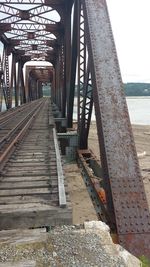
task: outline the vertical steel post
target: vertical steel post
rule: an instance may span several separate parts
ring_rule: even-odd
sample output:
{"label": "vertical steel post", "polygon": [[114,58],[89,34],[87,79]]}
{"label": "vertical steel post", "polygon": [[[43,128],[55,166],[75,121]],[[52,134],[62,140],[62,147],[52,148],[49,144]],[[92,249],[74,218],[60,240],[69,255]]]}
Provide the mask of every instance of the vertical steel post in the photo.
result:
{"label": "vertical steel post", "polygon": [[8,46],[4,45],[3,52],[2,66],[3,70],[3,89],[4,97],[6,105],[7,110],[8,109],[12,107],[12,91],[10,90],[9,77],[9,60],[8,58],[9,54],[9,50]]}
{"label": "vertical steel post", "polygon": [[104,175],[104,182],[107,199],[107,205],[109,213],[112,218],[112,223],[116,223],[117,230],[120,242],[125,247],[134,254],[138,256],[143,255],[150,256],[150,214],[139,166],[129,117],[120,71],[111,27],[107,7],[105,0],[83,0],[84,13],[86,22],[86,31],[88,43],[88,50],[90,58],[92,70],[92,83],[94,86],[93,95],[96,112],[96,118],[99,141],[100,145],[101,157]]}
{"label": "vertical steel post", "polygon": [[90,125],[92,113],[93,103],[93,91],[91,78],[90,65],[89,58],[88,60],[86,74],[85,78],[85,82],[83,86],[83,103],[81,115],[81,120],[79,136],[79,143],[80,149],[87,149],[88,147],[88,138]]}
{"label": "vertical steel post", "polygon": [[60,54],[61,58],[60,59],[60,67],[61,65],[60,70],[60,110],[63,110],[63,101],[64,103],[63,98],[63,93],[65,84],[64,83],[64,74],[65,76],[64,65],[65,58],[64,55],[64,42],[63,42],[61,47]]}
{"label": "vertical steel post", "polygon": [[1,55],[0,57],[0,113],[2,111],[2,107],[3,97],[3,73],[2,66]]}
{"label": "vertical steel post", "polygon": [[78,16],[79,2],[80,1],[76,0],[74,4],[74,8],[73,25],[72,43],[71,46],[71,66],[70,81],[69,92],[67,110],[68,110],[67,117],[67,124],[69,128],[72,128],[73,124],[73,108],[74,104],[75,88],[76,76],[77,58],[77,45],[78,27],[78,22],[79,24]]}
{"label": "vertical steel post", "polygon": [[55,61],[54,69],[54,73],[53,78],[54,76],[53,80],[52,89],[52,99],[55,104],[56,104],[56,91],[57,83],[56,70],[56,64],[57,64]]}
{"label": "vertical steel post", "polygon": [[81,117],[83,105],[83,91],[85,80],[86,71],[87,57],[86,41],[85,32],[85,23],[83,11],[83,6],[81,1],[79,1],[78,16],[78,22],[79,20],[78,29],[78,132],[80,132],[81,122]]}
{"label": "vertical steel post", "polygon": [[20,78],[21,92],[21,104],[26,103],[25,86],[24,83],[23,68],[23,64],[24,63],[20,62]]}
{"label": "vertical steel post", "polygon": [[56,84],[55,71],[55,66],[52,67],[54,67],[53,70],[53,79],[51,85],[51,99],[52,103],[55,103],[55,90]]}
{"label": "vertical steel post", "polygon": [[13,93],[14,90],[15,102],[15,107],[19,106],[18,105],[18,97],[17,90],[16,86],[17,88],[16,81],[16,57],[14,53],[12,55],[12,63],[11,74],[11,78],[10,87]]}
{"label": "vertical steel post", "polygon": [[60,79],[59,66],[59,62],[60,64],[59,59],[59,51],[58,53],[56,63],[55,69],[56,77],[56,85],[55,98],[56,102],[55,102],[58,107],[59,90],[60,90]]}
{"label": "vertical steel post", "polygon": [[20,83],[21,69],[21,63],[19,59],[18,63],[17,76],[17,84],[16,88],[18,97],[18,103],[20,106],[21,102],[21,96]]}
{"label": "vertical steel post", "polygon": [[71,15],[72,1],[68,1],[70,2],[66,2],[65,11],[65,34],[64,45],[65,53],[64,51],[65,59],[65,69],[64,80],[63,101],[62,112],[62,116],[65,117],[66,115],[66,105],[68,101],[69,92],[70,88],[70,76],[71,58]]}

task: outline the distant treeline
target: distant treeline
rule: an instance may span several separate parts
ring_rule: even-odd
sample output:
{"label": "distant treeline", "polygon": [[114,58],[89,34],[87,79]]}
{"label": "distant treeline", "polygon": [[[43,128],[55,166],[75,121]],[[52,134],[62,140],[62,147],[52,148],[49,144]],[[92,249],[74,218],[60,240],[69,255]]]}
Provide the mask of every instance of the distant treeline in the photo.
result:
{"label": "distant treeline", "polygon": [[[150,96],[150,83],[125,83],[124,86],[124,88],[126,96]],[[48,86],[43,86],[43,92],[45,96],[49,96],[50,94],[50,87]],[[77,97],[77,84],[75,90],[75,94]]]}
{"label": "distant treeline", "polygon": [[124,86],[125,90],[125,94],[128,96],[150,96],[150,83],[125,83]]}
{"label": "distant treeline", "polygon": [[[150,83],[124,83],[124,88],[126,96],[150,96]],[[77,97],[77,87],[76,85],[76,90],[75,88],[76,93],[75,93]]]}

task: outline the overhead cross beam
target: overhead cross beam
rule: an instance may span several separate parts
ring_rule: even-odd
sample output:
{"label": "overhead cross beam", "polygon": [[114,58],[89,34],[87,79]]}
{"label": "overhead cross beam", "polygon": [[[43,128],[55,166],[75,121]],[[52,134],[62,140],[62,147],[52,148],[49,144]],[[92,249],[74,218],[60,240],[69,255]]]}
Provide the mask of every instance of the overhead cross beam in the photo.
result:
{"label": "overhead cross beam", "polygon": [[[71,38],[71,32],[65,31],[65,25],[71,25],[65,20],[69,18],[71,22],[71,13],[72,1],[69,1],[69,10],[67,1],[55,0],[56,1],[36,0],[22,1],[18,0],[12,1],[7,0],[5,1],[0,1],[0,39],[3,43],[5,47],[4,51],[5,53],[7,48],[7,59],[2,59],[9,63],[2,66],[7,66],[7,71],[4,67],[3,92],[7,108],[12,107],[11,96],[14,87],[15,97],[15,105],[18,106],[18,102],[22,102],[20,93],[18,93],[20,89],[18,88],[24,88],[24,84],[22,72],[23,65],[28,61],[32,60],[37,61],[48,61],[54,66],[56,66],[56,61],[59,66],[59,60],[61,60],[61,67],[58,71],[63,73],[57,77],[58,80],[61,75],[61,84],[62,86],[60,99],[61,105],[65,114],[66,97],[65,88],[68,83],[69,75],[68,61],[69,59],[67,38]],[[18,76],[21,77],[21,82],[15,80]],[[9,77],[8,72],[12,73],[10,81],[8,81]],[[12,54],[13,59],[11,64],[11,58],[8,56]],[[25,102],[29,100],[23,98]],[[68,59],[65,63],[67,56],[68,54]],[[66,81],[64,77],[68,77]],[[17,100],[18,96],[21,100]]]}

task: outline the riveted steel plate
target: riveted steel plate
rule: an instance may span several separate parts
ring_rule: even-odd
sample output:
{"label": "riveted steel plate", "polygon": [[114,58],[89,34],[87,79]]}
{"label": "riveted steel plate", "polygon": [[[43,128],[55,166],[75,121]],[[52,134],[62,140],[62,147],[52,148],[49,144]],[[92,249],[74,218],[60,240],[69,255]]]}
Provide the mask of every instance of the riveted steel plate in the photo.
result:
{"label": "riveted steel plate", "polygon": [[127,178],[121,178],[121,177],[118,179],[111,179],[111,185],[115,210],[116,220],[117,222],[118,234],[125,233],[143,233],[150,232],[150,218],[149,211],[145,194],[142,182],[140,179],[136,179],[131,177]]}
{"label": "riveted steel plate", "polygon": [[119,240],[121,245],[129,250],[129,252],[133,253],[135,255],[139,256],[139,257],[143,255],[148,258],[150,259],[150,243],[148,237],[147,239],[147,234],[143,233],[145,234],[140,233],[142,234],[133,234],[119,235]]}
{"label": "riveted steel plate", "polygon": [[150,241],[150,214],[145,192],[137,157],[127,106],[120,71],[112,32],[106,3],[106,0],[83,0],[84,12],[87,27],[86,31],[88,44],[88,49],[90,56],[91,62],[94,102],[96,113],[96,117],[101,154],[102,163],[104,171],[106,194],[110,212],[114,209],[118,234],[123,234],[127,249],[131,245],[128,238],[129,234],[135,233],[132,237],[136,247],[136,242],[144,243],[143,250]]}

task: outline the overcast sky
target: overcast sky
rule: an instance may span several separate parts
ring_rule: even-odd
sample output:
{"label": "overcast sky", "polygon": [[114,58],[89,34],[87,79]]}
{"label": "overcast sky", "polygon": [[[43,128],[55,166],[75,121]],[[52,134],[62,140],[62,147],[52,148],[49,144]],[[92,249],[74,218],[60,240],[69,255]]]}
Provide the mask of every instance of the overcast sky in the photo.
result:
{"label": "overcast sky", "polygon": [[150,82],[150,0],[107,0],[108,7],[111,21],[117,49],[118,55],[122,76],[124,82]]}
{"label": "overcast sky", "polygon": [[121,71],[124,82],[136,81],[141,82],[150,82],[150,0],[107,0],[108,7],[112,25],[114,35],[116,44]]}

